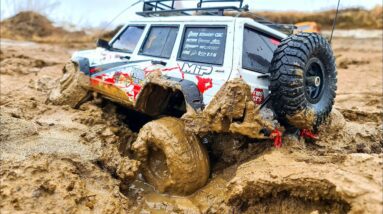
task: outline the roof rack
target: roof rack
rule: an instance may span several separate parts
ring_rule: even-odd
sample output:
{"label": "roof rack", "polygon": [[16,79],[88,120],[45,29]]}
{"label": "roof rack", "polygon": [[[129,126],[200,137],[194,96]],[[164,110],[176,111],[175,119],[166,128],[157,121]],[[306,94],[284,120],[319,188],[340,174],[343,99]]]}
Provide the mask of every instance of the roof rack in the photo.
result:
{"label": "roof rack", "polygon": [[[248,11],[248,5],[243,6],[243,0],[201,0],[197,3],[197,7],[191,8],[186,8],[178,9],[175,7],[177,2],[182,2],[182,0],[144,0],[143,11],[141,12],[137,12],[137,14],[145,17],[154,16],[163,16],[186,15],[194,15],[193,12],[204,15],[210,15],[223,16],[225,12],[233,11],[237,12]],[[213,4],[215,3],[237,3],[239,6],[221,6],[207,7],[203,7],[204,4]]]}
{"label": "roof rack", "polygon": [[[243,5],[243,0],[199,0],[196,7],[192,8],[188,8],[176,9],[176,3],[186,1],[184,0],[143,0],[143,11],[135,14],[146,17],[170,16],[185,15],[205,15],[222,16],[230,14],[234,16],[239,17],[245,13],[249,13],[255,21],[288,34],[291,34],[295,28],[294,25],[288,24],[277,24],[268,20],[264,17],[258,16],[251,12],[250,13],[248,5]],[[204,7],[204,4],[210,4],[221,3],[237,4],[237,6],[210,6]]]}

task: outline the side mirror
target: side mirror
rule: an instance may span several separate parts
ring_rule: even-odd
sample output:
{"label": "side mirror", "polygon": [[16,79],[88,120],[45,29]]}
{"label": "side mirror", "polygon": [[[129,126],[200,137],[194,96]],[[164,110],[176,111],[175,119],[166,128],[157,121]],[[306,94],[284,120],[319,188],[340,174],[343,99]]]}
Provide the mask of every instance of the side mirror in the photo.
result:
{"label": "side mirror", "polygon": [[108,50],[111,48],[108,41],[102,39],[98,39],[96,45],[98,46],[96,47],[100,47]]}

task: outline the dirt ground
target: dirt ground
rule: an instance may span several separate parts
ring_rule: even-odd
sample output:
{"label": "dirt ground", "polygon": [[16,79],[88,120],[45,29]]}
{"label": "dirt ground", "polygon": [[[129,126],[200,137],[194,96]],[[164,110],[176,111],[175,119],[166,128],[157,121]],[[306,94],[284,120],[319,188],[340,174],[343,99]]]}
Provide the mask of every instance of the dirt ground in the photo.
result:
{"label": "dirt ground", "polygon": [[63,66],[74,50],[62,46],[1,40],[0,71],[1,77],[0,122],[0,209],[2,213],[78,213],[238,213],[383,213],[383,183],[382,96],[382,38],[375,38],[335,38],[333,43],[338,65],[338,89],[335,108],[328,123],[322,127],[319,141],[309,142],[285,135],[283,147],[279,149],[272,147],[272,142],[266,141],[257,142],[242,136],[222,134],[207,137],[203,140],[208,143],[212,173],[206,186],[189,196],[182,197],[156,193],[152,187],[144,182],[138,172],[139,162],[129,158],[129,152],[126,148],[135,141],[141,121],[114,104],[104,100],[96,99],[83,105],[77,111],[67,106],[56,106],[46,103],[48,93],[56,84],[61,75]]}

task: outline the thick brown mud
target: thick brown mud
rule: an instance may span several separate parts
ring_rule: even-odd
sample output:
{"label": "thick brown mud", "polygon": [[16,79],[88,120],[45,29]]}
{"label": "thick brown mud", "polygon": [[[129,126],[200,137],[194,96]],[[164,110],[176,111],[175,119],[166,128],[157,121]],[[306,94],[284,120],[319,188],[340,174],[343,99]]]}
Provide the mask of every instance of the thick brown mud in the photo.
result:
{"label": "thick brown mud", "polygon": [[64,211],[70,213],[98,212],[99,213],[117,213],[128,212],[130,203],[129,199],[119,192],[118,186],[120,182],[94,164],[73,157],[69,158],[65,158],[54,155],[34,155],[22,161],[6,160],[1,160],[1,197],[0,208],[2,213],[13,213],[17,212],[30,213],[60,213]]}
{"label": "thick brown mud", "polygon": [[[382,137],[381,118],[382,112],[381,75],[382,61],[381,41],[336,39],[333,43],[337,57],[369,61],[369,63],[347,63],[348,69],[339,68],[339,89],[335,107],[328,122],[320,128],[319,140],[314,142],[293,136],[284,136],[282,149],[275,149],[271,140],[253,140],[249,137],[259,134],[259,126],[246,129],[249,121],[257,121],[256,107],[249,102],[248,90],[240,83],[225,86],[221,95],[225,101],[216,100],[206,108],[208,113],[195,113],[187,120],[189,115],[185,115],[185,124],[205,124],[197,128],[200,133],[214,131],[208,134],[201,134],[200,142],[207,150],[210,159],[211,173],[206,184],[191,195],[181,196],[160,193],[146,182],[140,171],[143,163],[131,156],[131,147],[137,137],[140,126],[132,128],[132,124],[143,123],[133,114],[123,111],[116,105],[97,97],[74,110],[68,105],[54,105],[45,103],[51,89],[55,87],[62,74],[62,68],[69,57],[71,51],[60,46],[38,44],[23,46],[17,42],[1,46],[0,142],[0,213],[53,212],[147,213],[344,213],[381,213],[383,207],[382,196]],[[32,62],[20,63],[16,67],[6,61],[12,58],[45,61],[43,65],[36,65]],[[165,158],[152,150],[153,160]],[[2,71],[10,64],[7,71]],[[160,168],[164,165],[153,165]],[[261,116],[268,115],[261,112]],[[273,123],[272,128],[278,125]],[[236,103],[240,105],[227,105]]]}
{"label": "thick brown mud", "polygon": [[267,139],[269,136],[264,133],[270,133],[275,129],[277,125],[262,118],[262,114],[260,112],[260,108],[256,106],[252,100],[250,86],[246,84],[243,80],[239,78],[226,82],[214,97],[207,107],[201,112],[190,111],[183,116],[182,119],[185,123],[187,128],[192,132],[200,134],[202,136],[212,132],[217,133],[230,133],[237,134],[257,139]]}
{"label": "thick brown mud", "polygon": [[[382,164],[381,155],[370,156],[365,154],[352,154],[337,162],[324,165],[319,163],[315,164],[297,160],[299,155],[295,157],[286,155],[286,151],[280,150],[266,154],[261,158],[253,160],[239,167],[235,176],[230,182],[227,187],[226,202],[238,212],[251,213],[310,213],[314,212],[321,213],[378,213],[382,212],[382,193],[378,187],[382,185],[381,177],[381,173],[373,169],[367,169],[366,166],[378,167]],[[364,175],[357,174],[361,169],[364,173]],[[358,181],[358,183],[353,183],[353,181]],[[329,167],[333,164],[333,168]]]}

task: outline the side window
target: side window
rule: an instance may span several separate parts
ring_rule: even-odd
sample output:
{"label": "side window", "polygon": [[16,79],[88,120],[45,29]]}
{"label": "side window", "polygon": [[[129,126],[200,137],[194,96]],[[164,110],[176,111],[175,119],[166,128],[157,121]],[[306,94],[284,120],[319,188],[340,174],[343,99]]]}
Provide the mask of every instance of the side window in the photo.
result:
{"label": "side window", "polygon": [[139,53],[142,55],[152,56],[157,57],[166,58],[170,58],[175,42],[178,33],[178,29],[180,29],[176,26],[155,26],[150,28],[150,30],[147,36]]}
{"label": "side window", "polygon": [[122,50],[128,52],[133,52],[144,30],[144,26],[128,26],[118,37],[113,43],[112,46],[113,50],[114,49]]}
{"label": "side window", "polygon": [[178,59],[185,61],[210,64],[221,65],[223,64],[224,58],[226,39],[226,27],[201,27],[193,26],[191,27],[186,27],[185,30],[182,41],[182,44],[179,55]]}
{"label": "side window", "polygon": [[275,51],[280,41],[267,35],[247,27],[246,26],[244,31],[243,48],[243,55],[242,64],[243,68],[258,72],[267,73],[270,66],[270,63],[272,59],[274,51]]}

